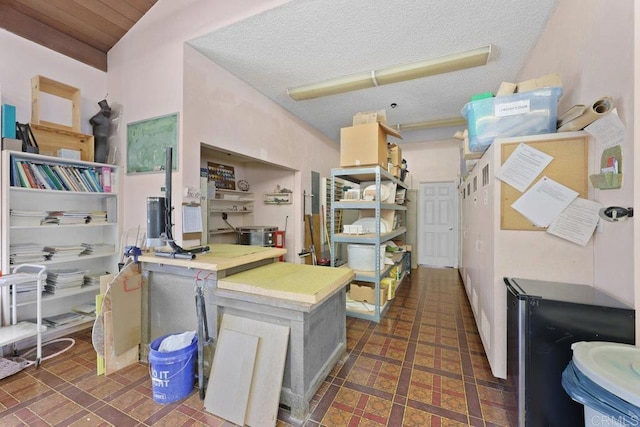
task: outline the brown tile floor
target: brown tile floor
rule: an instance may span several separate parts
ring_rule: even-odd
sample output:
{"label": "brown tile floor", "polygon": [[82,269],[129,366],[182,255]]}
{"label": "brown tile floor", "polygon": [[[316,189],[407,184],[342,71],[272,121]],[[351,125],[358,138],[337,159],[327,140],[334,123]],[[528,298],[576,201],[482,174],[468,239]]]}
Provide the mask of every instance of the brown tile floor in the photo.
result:
{"label": "brown tile floor", "polygon": [[[515,400],[505,381],[494,378],[491,374],[465,293],[456,270],[419,268],[400,288],[384,319],[379,324],[347,317],[348,357],[333,369],[312,400],[310,414],[303,426],[463,426],[514,426]],[[206,412],[196,390],[186,400],[165,405],[154,403],[147,364],[139,363],[107,377],[95,375],[95,358],[89,330],[75,335],[76,345],[64,355],[45,361],[39,369],[31,367],[0,381],[0,426],[176,426],[229,426],[233,425]],[[300,426],[281,408],[277,426]]]}

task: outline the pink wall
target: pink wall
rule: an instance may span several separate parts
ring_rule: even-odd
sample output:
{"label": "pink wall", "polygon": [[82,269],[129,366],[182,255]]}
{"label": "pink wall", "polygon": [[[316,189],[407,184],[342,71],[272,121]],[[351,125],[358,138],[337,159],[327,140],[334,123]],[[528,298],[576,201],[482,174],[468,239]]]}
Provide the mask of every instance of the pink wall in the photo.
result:
{"label": "pink wall", "polygon": [[[98,102],[103,99],[107,93],[107,78],[105,73],[6,31],[0,28],[0,50],[2,57],[0,64],[0,86],[2,90],[2,98],[1,102],[16,106],[17,120],[22,123],[31,121],[31,78],[37,75],[41,75],[80,89],[81,95],[81,129],[83,133],[92,134],[92,128],[89,122],[89,118],[99,111]],[[58,111],[59,107],[54,98],[52,103],[45,102],[41,117],[54,122],[64,124],[70,124],[70,117],[71,105],[63,105],[64,113],[68,113],[64,107],[69,107],[68,114],[63,114]]]}
{"label": "pink wall", "polygon": [[407,160],[411,178],[408,182],[412,188],[419,188],[420,182],[444,182],[449,181],[457,182],[460,175],[460,141],[455,139],[438,141],[431,141],[419,143],[407,143],[401,144],[403,156]]}
{"label": "pink wall", "polygon": [[[624,184],[620,190],[595,190],[593,199],[607,206],[634,206],[634,170],[633,165],[634,151],[634,102],[632,89],[634,84],[633,54],[634,50],[634,2],[630,0],[607,2],[596,0],[564,0],[559,2],[556,10],[518,77],[518,81],[556,72],[561,74],[564,90],[559,107],[560,114],[575,104],[589,104],[603,96],[609,96],[613,98],[620,116],[628,130],[623,146],[624,164]],[[604,222],[603,233],[594,234],[594,285],[617,296],[632,305],[634,301],[633,220],[617,223]],[[598,169],[602,149],[596,141],[593,168]]]}
{"label": "pink wall", "polygon": [[[193,0],[186,2],[160,2],[110,51],[108,83],[110,93],[124,105],[124,124],[178,111],[180,119],[179,165],[173,179],[174,207],[181,203],[179,190],[185,186],[199,186],[200,141],[298,170],[295,192],[300,195],[304,191],[310,192],[312,169],[327,177],[331,168],[338,164],[338,147],[287,113],[278,106],[239,80],[220,69],[185,44],[188,40],[278,5],[284,1],[263,1],[213,2],[201,0]],[[159,195],[163,180],[162,173],[123,176],[124,229],[144,224],[145,201],[147,196]],[[296,215],[289,225],[291,233],[303,231],[301,198],[294,198]],[[177,230],[181,229],[181,214],[177,211],[173,218]],[[121,131],[123,143],[126,138],[126,125]],[[297,245],[296,250],[301,246],[302,240],[299,236]]]}

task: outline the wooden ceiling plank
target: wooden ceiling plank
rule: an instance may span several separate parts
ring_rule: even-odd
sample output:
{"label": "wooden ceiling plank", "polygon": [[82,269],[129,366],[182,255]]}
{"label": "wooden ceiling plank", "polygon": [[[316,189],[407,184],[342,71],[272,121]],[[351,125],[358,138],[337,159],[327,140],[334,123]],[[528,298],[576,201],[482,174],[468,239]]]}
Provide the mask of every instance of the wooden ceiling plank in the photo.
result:
{"label": "wooden ceiling plank", "polygon": [[126,32],[137,22],[120,13],[116,9],[97,0],[75,0],[77,3],[90,10],[94,13],[102,17]]}
{"label": "wooden ceiling plank", "polygon": [[140,17],[146,13],[156,2],[158,0],[131,0],[127,2],[130,3],[140,12]]}
{"label": "wooden ceiling plank", "polygon": [[7,1],[3,0],[0,3],[0,27],[19,36],[51,49],[59,53],[106,72],[107,70],[107,54],[89,45],[71,37],[47,25],[42,23],[10,6]]}
{"label": "wooden ceiling plank", "polygon": [[[93,45],[93,40],[96,40],[103,44],[106,44],[109,48],[117,42],[119,38],[106,33],[97,27],[101,18],[100,17],[94,22],[89,22],[89,17],[77,8],[71,7],[76,3],[58,0],[45,2],[37,0],[19,0],[16,2],[33,10],[33,12],[24,13],[60,31],[64,32],[88,44]],[[96,20],[96,15],[93,15],[93,19]],[[84,15],[84,18],[78,17]]]}
{"label": "wooden ceiling plank", "polygon": [[100,0],[100,2],[112,8],[121,14],[129,19],[133,20],[137,22],[141,18],[142,14],[138,9],[134,7],[127,1],[119,1],[115,2],[112,0]]}

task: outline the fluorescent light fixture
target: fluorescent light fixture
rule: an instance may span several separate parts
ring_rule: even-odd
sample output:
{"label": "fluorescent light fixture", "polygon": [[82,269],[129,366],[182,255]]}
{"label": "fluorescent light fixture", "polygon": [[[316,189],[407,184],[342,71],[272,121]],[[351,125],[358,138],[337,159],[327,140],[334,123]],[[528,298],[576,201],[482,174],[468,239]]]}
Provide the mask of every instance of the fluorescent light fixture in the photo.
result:
{"label": "fluorescent light fixture", "polygon": [[408,131],[426,129],[444,127],[451,127],[463,125],[467,125],[467,120],[462,117],[452,117],[448,118],[445,118],[434,120],[410,123],[403,124],[391,125],[389,126],[401,132]]}
{"label": "fluorescent light fixture", "polygon": [[479,66],[486,65],[491,51],[491,44],[483,47],[463,52],[456,53],[422,61],[339,77],[318,83],[314,83],[287,89],[288,95],[294,100],[298,101],[363,89],[415,79]]}

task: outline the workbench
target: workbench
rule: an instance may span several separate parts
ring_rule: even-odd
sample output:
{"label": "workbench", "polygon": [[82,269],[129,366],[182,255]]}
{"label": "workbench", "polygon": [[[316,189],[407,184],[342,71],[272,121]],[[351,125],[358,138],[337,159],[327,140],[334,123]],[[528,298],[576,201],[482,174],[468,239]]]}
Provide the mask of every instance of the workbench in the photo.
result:
{"label": "workbench", "polygon": [[346,287],[353,278],[353,270],[277,262],[279,256],[287,252],[283,249],[238,245],[212,244],[210,253],[200,254],[193,260],[163,258],[146,255],[139,257],[148,286],[143,287],[143,311],[142,350],[148,354],[148,343],[159,336],[189,330],[196,330],[197,322],[194,298],[195,281],[200,279],[206,282],[206,305],[208,328],[213,338],[217,337],[219,323],[224,313],[290,327],[290,332],[280,402],[290,408],[292,417],[302,420],[308,413],[310,400],[333,367],[346,353]]}

